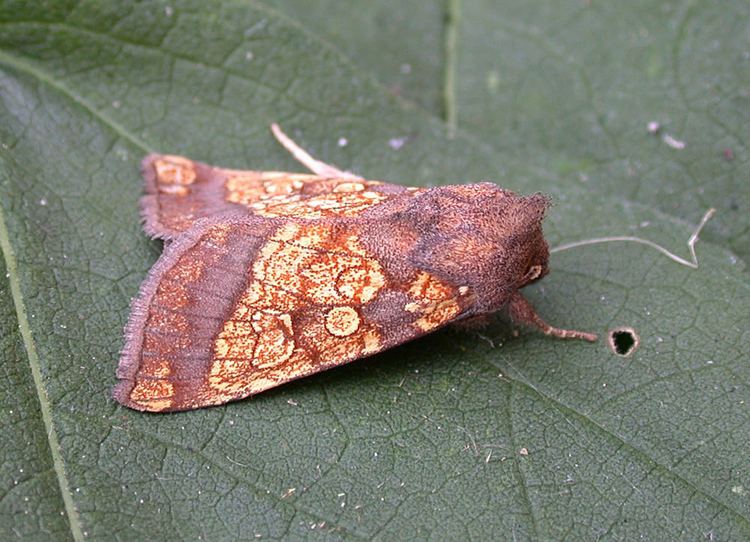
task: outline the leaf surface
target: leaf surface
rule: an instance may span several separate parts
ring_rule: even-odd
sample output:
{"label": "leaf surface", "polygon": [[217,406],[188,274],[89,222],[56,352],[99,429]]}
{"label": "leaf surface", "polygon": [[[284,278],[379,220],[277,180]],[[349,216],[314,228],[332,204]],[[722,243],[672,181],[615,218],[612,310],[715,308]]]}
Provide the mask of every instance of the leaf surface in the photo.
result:
{"label": "leaf surface", "polygon": [[2,358],[0,369],[0,413],[0,427],[3,440],[0,450],[2,473],[0,477],[0,538],[7,540],[18,538],[42,540],[65,540],[71,538],[65,508],[60,489],[58,473],[62,472],[62,463],[55,464],[40,407],[40,401],[31,368],[23,343],[4,262],[0,261],[0,274],[3,278],[0,288],[0,351]]}
{"label": "leaf surface", "polygon": [[[267,126],[276,120],[317,157],[373,178],[424,185],[488,178],[520,191],[549,191],[557,202],[545,227],[552,245],[593,235],[635,233],[680,251],[693,227],[653,206],[588,188],[555,164],[555,147],[533,162],[523,153],[498,153],[479,128],[465,127],[451,140],[440,118],[397,97],[323,40],[263,4],[217,3],[58,3],[52,9],[3,3],[0,13],[0,197],[4,255],[13,291],[2,298],[4,363],[18,374],[3,381],[3,391],[21,396],[30,409],[22,437],[36,443],[35,470],[47,476],[27,509],[34,521],[12,514],[11,531],[121,540],[270,538],[393,539],[582,538],[741,539],[750,537],[750,471],[744,458],[748,438],[748,285],[742,263],[722,245],[700,243],[701,268],[690,271],[639,245],[601,245],[553,255],[553,273],[528,293],[541,314],[555,324],[600,332],[625,324],[637,330],[642,345],[630,358],[617,357],[605,345],[555,341],[525,330],[516,338],[502,321],[479,335],[446,330],[384,354],[223,407],[172,415],[146,415],[121,408],[109,396],[131,297],[162,249],[141,232],[137,204],[142,189],[137,164],[146,151],[174,152],[233,168],[300,169],[270,137]],[[3,473],[30,459],[28,448],[8,446],[3,456]],[[2,504],[12,511],[20,503],[12,491]],[[42,400],[48,409],[48,421],[31,408]]]}

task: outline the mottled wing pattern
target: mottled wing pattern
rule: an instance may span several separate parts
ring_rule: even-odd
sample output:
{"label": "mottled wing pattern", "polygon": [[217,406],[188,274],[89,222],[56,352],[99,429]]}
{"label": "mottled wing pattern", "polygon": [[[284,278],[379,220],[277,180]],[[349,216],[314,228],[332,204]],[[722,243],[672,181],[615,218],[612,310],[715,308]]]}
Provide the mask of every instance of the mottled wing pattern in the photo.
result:
{"label": "mottled wing pattern", "polygon": [[239,216],[203,221],[171,244],[152,270],[133,306],[114,394],[118,401],[135,409],[153,411],[184,410],[223,403],[255,394],[280,384],[370,355],[417,337],[467,313],[475,299],[468,287],[451,285],[426,272],[416,270],[396,275],[377,259],[362,240],[367,221],[341,219],[312,221]]}
{"label": "mottled wing pattern", "polygon": [[199,219],[229,212],[246,213],[269,217],[293,217],[313,219],[342,216],[356,216],[371,208],[387,201],[395,195],[424,190],[363,179],[321,177],[317,175],[271,171],[233,170],[214,167],[179,156],[171,155],[150,154],[142,161],[142,172],[146,186],[146,193],[141,202],[145,230],[148,234],[158,238],[171,239],[190,228]]}

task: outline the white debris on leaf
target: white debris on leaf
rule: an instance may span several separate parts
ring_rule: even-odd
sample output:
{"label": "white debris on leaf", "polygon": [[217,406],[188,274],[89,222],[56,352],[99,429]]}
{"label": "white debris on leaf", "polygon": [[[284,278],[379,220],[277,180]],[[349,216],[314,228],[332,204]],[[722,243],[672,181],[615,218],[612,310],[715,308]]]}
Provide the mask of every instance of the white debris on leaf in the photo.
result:
{"label": "white debris on leaf", "polygon": [[672,148],[678,150],[683,150],[686,146],[685,142],[677,139],[668,134],[665,134],[662,139],[666,144]]}
{"label": "white debris on leaf", "polygon": [[405,143],[407,139],[407,137],[403,136],[405,137],[396,137],[389,139],[388,143],[390,147],[394,150],[399,150]]}
{"label": "white debris on leaf", "polygon": [[[664,133],[661,138],[663,142],[673,149],[680,150],[684,149],[686,146],[685,142],[677,139],[670,135],[666,133]],[[662,131],[662,127],[660,123],[656,121],[650,121],[647,126],[647,130],[649,134],[654,135],[659,135]]]}

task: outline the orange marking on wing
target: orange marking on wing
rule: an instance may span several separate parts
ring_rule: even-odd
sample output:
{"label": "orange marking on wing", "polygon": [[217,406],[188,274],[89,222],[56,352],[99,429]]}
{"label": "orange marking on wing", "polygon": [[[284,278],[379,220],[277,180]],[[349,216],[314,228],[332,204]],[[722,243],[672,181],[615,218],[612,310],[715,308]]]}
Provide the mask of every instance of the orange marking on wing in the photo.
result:
{"label": "orange marking on wing", "polygon": [[214,357],[220,360],[246,358],[252,358],[257,341],[257,337],[254,333],[251,335],[239,336],[235,335],[225,327],[214,342]]}
{"label": "orange marking on wing", "polygon": [[222,394],[232,394],[243,389],[247,383],[247,375],[254,370],[272,368],[287,361],[292,355],[294,348],[292,322],[289,314],[281,314],[276,311],[254,311],[248,321],[239,322],[231,320],[226,322],[214,344],[214,358],[209,375],[209,386]]}
{"label": "orange marking on wing", "polygon": [[425,271],[421,271],[410,285],[408,291],[411,296],[421,300],[423,299],[436,300],[444,300],[454,296],[454,288],[449,284],[441,280],[437,277]]}
{"label": "orange marking on wing", "polygon": [[289,217],[311,219],[340,216],[356,216],[365,210],[387,200],[389,196],[378,192],[368,191],[366,192],[349,192],[335,193],[296,199],[289,197],[273,198],[255,203],[249,206],[254,212],[262,216],[277,217]]}
{"label": "orange marking on wing", "polygon": [[260,368],[273,367],[283,363],[290,358],[294,349],[292,322],[289,314],[275,314],[270,311],[256,311],[252,317],[252,325],[258,335],[258,343],[254,353],[253,366]]}
{"label": "orange marking on wing", "polygon": [[366,186],[363,182],[344,182],[337,185],[333,188],[332,192],[335,193],[360,192],[365,190]]}
{"label": "orange marking on wing", "polygon": [[422,331],[427,332],[449,321],[461,312],[461,307],[458,301],[458,296],[467,293],[460,288],[456,288],[450,284],[427,272],[421,271],[409,286],[408,293],[415,301],[409,303],[404,307],[406,311],[416,313],[422,316],[413,323]]}
{"label": "orange marking on wing", "polygon": [[149,374],[156,377],[164,379],[169,377],[172,373],[171,364],[168,360],[162,359],[158,359],[160,360],[155,360],[151,367]]}
{"label": "orange marking on wing", "polygon": [[[301,332],[307,343],[311,344],[320,363],[327,364],[334,362],[342,363],[376,351],[379,346],[381,337],[380,332],[374,325],[362,320],[352,307],[334,307],[326,313],[321,314],[322,318],[309,323]],[[335,324],[329,316],[341,319]],[[339,323],[341,327],[334,325]]]}
{"label": "orange marking on wing", "polygon": [[[218,403],[220,401],[227,400],[243,392],[247,387],[247,375],[251,373],[253,368],[250,358],[244,357],[239,357],[235,358],[218,358],[213,361],[210,370],[208,378],[208,383]],[[210,402],[214,402],[214,397],[212,397]]]}
{"label": "orange marking on wing", "polygon": [[[339,238],[334,238],[331,227],[327,225],[301,225],[290,223],[284,225],[261,249],[259,258],[253,266],[253,275],[255,279],[307,302],[325,305],[348,303],[365,303],[372,300],[385,283],[385,276],[379,263],[373,258],[364,256],[365,250],[358,245],[354,254],[341,253]],[[346,244],[351,247],[358,243],[349,237]]]}
{"label": "orange marking on wing", "polygon": [[255,202],[275,196],[288,196],[299,192],[304,185],[303,181],[297,178],[293,178],[287,174],[280,172],[244,172],[229,176],[225,182],[226,200],[248,206]]}
{"label": "orange marking on wing", "polygon": [[303,218],[319,218],[325,216],[353,216],[370,207],[388,199],[387,195],[368,190],[372,187],[382,185],[380,181],[352,181],[348,179],[330,179],[314,175],[270,171],[264,172],[223,170],[226,176],[225,184],[226,200],[246,206],[255,213],[264,216],[283,216]]}
{"label": "orange marking on wing", "polygon": [[287,290],[282,290],[270,283],[257,280],[252,282],[241,298],[240,303],[235,313],[235,317],[239,319],[248,317],[253,308],[274,309],[285,312],[289,312],[297,308],[301,305],[302,301],[299,297],[291,293]]}
{"label": "orange marking on wing", "polygon": [[168,194],[185,195],[190,192],[185,187],[195,182],[196,176],[195,166],[192,160],[183,157],[172,155],[162,155],[154,162],[154,166],[159,190]]}
{"label": "orange marking on wing", "polygon": [[203,239],[203,243],[211,243],[219,245],[224,245],[228,236],[230,232],[230,224],[215,224],[208,233]]}
{"label": "orange marking on wing", "polygon": [[332,334],[339,337],[345,337],[351,335],[358,330],[361,320],[356,310],[352,307],[344,306],[342,307],[333,307],[325,316],[325,325],[327,330]]}
{"label": "orange marking on wing", "polygon": [[147,409],[156,411],[168,409],[173,403],[174,391],[174,387],[172,383],[166,380],[138,380],[130,393],[130,397],[133,402],[149,407]]}
{"label": "orange marking on wing", "polygon": [[362,333],[363,345],[362,355],[367,355],[372,354],[381,350],[382,346],[381,334],[373,327],[373,328],[368,329]]}
{"label": "orange marking on wing", "polygon": [[[209,389],[223,400],[264,390],[277,384],[316,371],[323,364],[342,363],[376,351],[380,348],[381,336],[376,326],[364,322],[355,307],[373,300],[385,284],[385,275],[379,263],[358,243],[356,235],[338,232],[329,224],[302,224],[288,223],[281,226],[260,249],[251,271],[251,280],[213,343],[214,358],[208,376]],[[305,326],[294,324],[297,318],[305,318]]]}
{"label": "orange marking on wing", "polygon": [[422,312],[424,316],[414,322],[415,325],[425,332],[429,331],[447,322],[460,313],[461,309],[456,299],[448,300],[432,304],[424,308]]}

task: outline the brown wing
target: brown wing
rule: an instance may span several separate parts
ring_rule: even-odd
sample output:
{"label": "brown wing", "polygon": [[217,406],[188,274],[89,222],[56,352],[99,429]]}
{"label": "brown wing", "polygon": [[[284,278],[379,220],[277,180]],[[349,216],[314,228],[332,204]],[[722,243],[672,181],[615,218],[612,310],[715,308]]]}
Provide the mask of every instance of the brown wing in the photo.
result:
{"label": "brown wing", "polygon": [[475,299],[467,287],[452,286],[423,271],[399,272],[399,280],[359,241],[367,221],[349,221],[344,229],[337,220],[301,221],[242,216],[204,221],[171,244],[151,271],[135,301],[126,334],[126,343],[117,373],[120,380],[113,397],[130,408],[152,411],[178,411],[220,404],[252,395],[286,382],[381,351],[417,337],[467,313]]}
{"label": "brown wing", "polygon": [[346,178],[327,178],[316,175],[270,171],[233,170],[214,167],[179,156],[150,154],[142,161],[142,172],[145,182],[146,193],[141,202],[145,231],[153,237],[171,239],[190,228],[198,219],[228,212],[244,212],[261,216],[291,216],[303,218],[316,218],[342,216],[355,216],[372,206],[385,202],[395,195],[422,190],[375,181]]}

